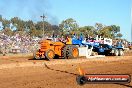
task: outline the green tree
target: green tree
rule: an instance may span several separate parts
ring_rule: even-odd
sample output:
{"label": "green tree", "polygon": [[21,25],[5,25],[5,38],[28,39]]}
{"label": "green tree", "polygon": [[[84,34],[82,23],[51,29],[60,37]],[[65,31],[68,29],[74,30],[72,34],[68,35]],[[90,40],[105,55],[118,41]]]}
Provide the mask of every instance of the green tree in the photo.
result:
{"label": "green tree", "polygon": [[95,28],[92,26],[83,26],[85,27],[81,27],[80,26],[79,31],[85,35],[86,36],[90,36],[94,37],[96,35],[95,31],[96,32]]}
{"label": "green tree", "polygon": [[113,35],[113,38],[116,38],[117,33],[120,32],[120,26],[113,25],[109,26],[111,27],[110,32],[111,30],[111,34]]}
{"label": "green tree", "polygon": [[2,15],[0,15],[0,22],[2,22]]}
{"label": "green tree", "polygon": [[70,18],[67,19],[62,21],[60,25],[59,23],[59,27],[62,33],[63,31],[63,33],[70,32],[77,31],[79,27],[77,23],[74,19]]}
{"label": "green tree", "polygon": [[29,36],[37,36],[36,29],[35,25],[32,20],[28,20],[30,21],[26,21],[25,24],[25,31],[31,35]]}
{"label": "green tree", "polygon": [[26,27],[25,24],[26,26],[26,22],[22,20],[17,17],[13,17],[15,18],[11,18],[11,22],[14,26],[15,27],[17,28],[17,31],[25,31]]}
{"label": "green tree", "polygon": [[104,29],[102,28],[104,27],[102,23],[95,23],[95,28],[98,30]]}
{"label": "green tree", "polygon": [[13,35],[13,31],[9,28],[6,28],[2,30],[4,34],[9,35],[7,36],[12,36]]}
{"label": "green tree", "polygon": [[[52,31],[52,25],[49,23],[45,21],[44,22],[44,33],[47,35],[52,34],[53,29]],[[36,30],[42,30],[40,31],[39,31],[42,36],[43,32],[43,22],[41,21],[39,22],[37,22],[36,26],[35,24]]]}
{"label": "green tree", "polygon": [[2,21],[3,29],[11,27],[10,26],[10,21],[6,19],[2,19]]}
{"label": "green tree", "polygon": [[117,38],[121,38],[123,35],[120,33],[119,32],[116,36]]}
{"label": "green tree", "polygon": [[52,25],[53,34],[52,32],[52,34],[56,35],[60,35],[61,33],[60,29],[59,31],[59,26],[56,25]]}
{"label": "green tree", "polygon": [[111,31],[110,29],[112,29],[108,26],[103,27],[100,31],[99,29],[98,33],[99,35],[103,37],[112,38]]}

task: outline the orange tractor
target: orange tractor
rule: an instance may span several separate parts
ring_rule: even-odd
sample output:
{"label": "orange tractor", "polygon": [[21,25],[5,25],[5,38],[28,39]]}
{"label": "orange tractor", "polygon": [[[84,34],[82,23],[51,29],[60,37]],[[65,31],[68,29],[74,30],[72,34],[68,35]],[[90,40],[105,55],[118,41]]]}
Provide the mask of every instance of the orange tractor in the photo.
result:
{"label": "orange tractor", "polygon": [[79,51],[77,46],[70,44],[65,44],[61,42],[54,42],[50,40],[44,40],[40,42],[40,49],[35,52],[34,54],[34,58],[37,59],[43,59],[44,58],[50,60],[48,59],[52,59],[56,57],[57,58],[67,58],[65,59],[72,58],[77,58],[79,55]]}

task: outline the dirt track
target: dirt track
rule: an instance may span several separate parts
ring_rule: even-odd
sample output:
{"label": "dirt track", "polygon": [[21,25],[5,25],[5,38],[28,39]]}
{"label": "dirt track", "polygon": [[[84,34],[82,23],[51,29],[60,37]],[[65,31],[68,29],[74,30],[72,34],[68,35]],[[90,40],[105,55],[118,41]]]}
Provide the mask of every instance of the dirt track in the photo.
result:
{"label": "dirt track", "polygon": [[[63,60],[65,59],[57,60],[46,61],[42,60],[28,60],[28,58],[14,58],[4,57],[0,59],[0,88],[63,88],[61,87],[66,88],[132,88],[132,83],[128,84],[120,85],[122,84],[87,84],[83,86],[79,86],[76,82],[76,75],[73,74],[78,74],[78,67],[80,66],[84,69],[87,74],[130,74],[132,77],[132,54],[130,53],[129,55],[118,57],[111,57],[99,58],[81,59],[77,59]],[[44,63],[46,63],[49,67],[53,69],[54,70],[50,70],[45,67]]]}

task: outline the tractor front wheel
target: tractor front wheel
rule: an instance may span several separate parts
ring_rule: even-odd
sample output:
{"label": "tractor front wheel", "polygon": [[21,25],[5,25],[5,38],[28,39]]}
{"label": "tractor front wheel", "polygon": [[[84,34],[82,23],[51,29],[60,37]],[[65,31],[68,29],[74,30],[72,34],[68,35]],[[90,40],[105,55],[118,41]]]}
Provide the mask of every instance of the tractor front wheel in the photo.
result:
{"label": "tractor front wheel", "polygon": [[45,54],[46,59],[49,59],[47,60],[52,59],[53,59],[55,55],[55,52],[52,50],[50,49],[46,51]]}

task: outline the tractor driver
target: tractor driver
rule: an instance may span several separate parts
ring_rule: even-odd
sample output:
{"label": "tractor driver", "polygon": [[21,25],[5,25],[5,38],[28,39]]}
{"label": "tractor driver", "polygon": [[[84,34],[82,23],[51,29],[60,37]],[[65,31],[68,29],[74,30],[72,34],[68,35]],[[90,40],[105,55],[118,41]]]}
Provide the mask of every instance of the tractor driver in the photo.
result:
{"label": "tractor driver", "polygon": [[72,44],[72,38],[68,36],[66,36],[66,44]]}

